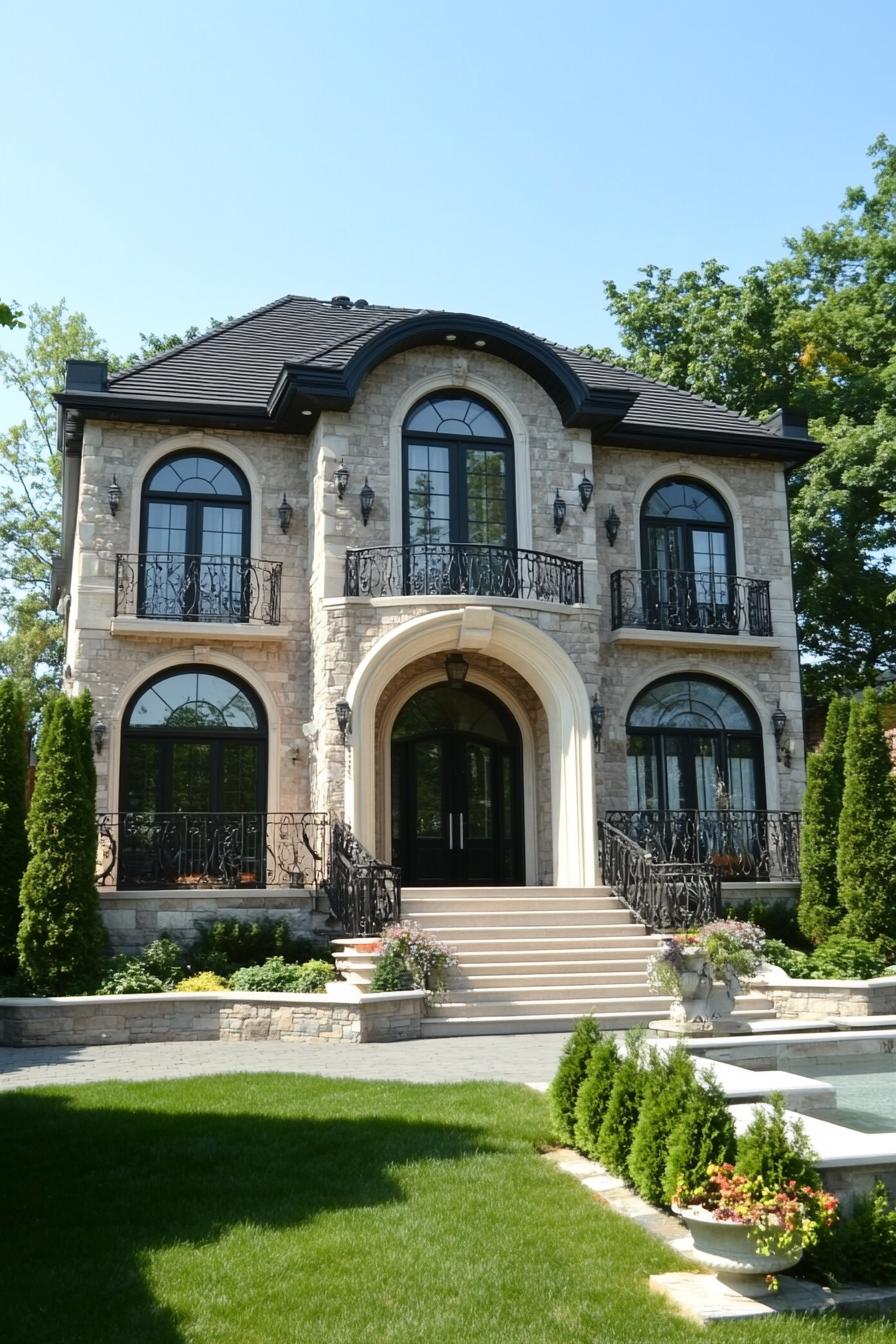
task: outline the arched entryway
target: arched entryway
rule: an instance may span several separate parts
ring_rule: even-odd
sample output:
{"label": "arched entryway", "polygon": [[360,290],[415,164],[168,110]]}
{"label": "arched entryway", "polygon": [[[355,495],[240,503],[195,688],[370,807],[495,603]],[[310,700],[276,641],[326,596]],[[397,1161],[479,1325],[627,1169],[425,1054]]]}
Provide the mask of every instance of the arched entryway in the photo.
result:
{"label": "arched entryway", "polygon": [[521,740],[518,725],[499,700],[481,686],[436,684],[423,688],[406,703],[395,720],[391,741],[391,819],[392,861],[401,866],[405,885],[510,885],[525,881],[522,806]]}

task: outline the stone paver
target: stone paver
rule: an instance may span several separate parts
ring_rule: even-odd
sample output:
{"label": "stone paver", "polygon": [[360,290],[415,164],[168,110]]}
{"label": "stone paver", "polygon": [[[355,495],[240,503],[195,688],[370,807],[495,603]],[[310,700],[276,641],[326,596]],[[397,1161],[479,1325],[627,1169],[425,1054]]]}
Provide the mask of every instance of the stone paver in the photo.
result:
{"label": "stone paver", "polygon": [[474,1080],[510,1082],[544,1086],[554,1074],[567,1033],[512,1036],[438,1038],[404,1042],[368,1044],[253,1042],[192,1042],[76,1047],[0,1048],[0,1091],[42,1085],[61,1085],[111,1080],[136,1081],[238,1072],[277,1072],[426,1083],[458,1082]]}

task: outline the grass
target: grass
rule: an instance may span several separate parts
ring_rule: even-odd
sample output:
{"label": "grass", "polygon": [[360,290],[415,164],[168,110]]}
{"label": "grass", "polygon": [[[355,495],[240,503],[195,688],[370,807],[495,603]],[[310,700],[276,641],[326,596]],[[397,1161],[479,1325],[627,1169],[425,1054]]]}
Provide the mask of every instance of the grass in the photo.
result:
{"label": "grass", "polygon": [[[432,1344],[694,1343],[706,1334],[673,1316],[647,1289],[647,1274],[684,1266],[666,1247],[604,1207],[536,1154],[548,1138],[546,1100],[524,1088],[495,1084],[424,1086],[341,1081],[283,1075],[241,1075],[137,1084],[108,1084],[7,1093],[0,1098],[1,1338],[4,1344]],[[715,1327],[713,1342],[772,1339],[782,1344],[835,1340],[883,1344],[893,1327],[880,1322],[782,1319],[769,1324]]]}

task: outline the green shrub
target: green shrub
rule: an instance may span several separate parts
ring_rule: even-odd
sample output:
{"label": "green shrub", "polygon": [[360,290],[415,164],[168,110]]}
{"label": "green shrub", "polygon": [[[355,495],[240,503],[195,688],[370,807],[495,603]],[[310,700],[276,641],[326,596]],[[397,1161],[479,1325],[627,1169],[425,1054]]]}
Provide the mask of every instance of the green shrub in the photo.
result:
{"label": "green shrub", "polygon": [[235,918],[217,921],[203,928],[186,953],[186,961],[192,970],[210,970],[227,978],[240,968],[260,965],[270,958],[278,956],[290,963],[303,963],[320,950],[310,940],[292,935],[285,920],[242,921]]}
{"label": "green shrub", "polygon": [[811,959],[813,977],[821,979],[870,979],[883,974],[887,964],[887,958],[878,944],[843,934],[833,936],[815,950]]}
{"label": "green shrub", "polygon": [[578,1020],[569,1039],[564,1047],[558,1067],[549,1089],[549,1102],[554,1135],[558,1142],[571,1145],[575,1137],[575,1108],[579,1089],[584,1079],[593,1047],[602,1038],[597,1021],[589,1015]]}
{"label": "green shrub", "polygon": [[328,981],[335,978],[335,972],[330,963],[319,961],[310,961],[302,965],[289,964],[279,955],[267,959],[263,964],[239,969],[230,978],[230,989],[260,992],[321,992]]}
{"label": "green shrub", "polygon": [[106,937],[100,914],[95,881],[96,827],[93,797],[89,795],[82,757],[81,733],[69,699],[58,695],[47,707],[40,743],[38,771],[27,825],[31,856],[20,887],[21,918],[17,942],[21,970],[39,993],[70,993],[94,986],[100,974]]}
{"label": "green shrub", "polygon": [[396,947],[382,955],[376,966],[369,988],[370,992],[396,992],[414,988],[413,975],[406,967],[402,956]]}
{"label": "green shrub", "polygon": [[149,974],[159,979],[167,989],[173,988],[184,975],[183,952],[180,947],[167,933],[163,933],[158,939],[148,945],[139,958]]}
{"label": "green shrub", "polygon": [[166,987],[158,977],[151,974],[139,957],[119,956],[111,959],[105,974],[95,992],[102,995],[158,993],[165,991]]}
{"label": "green shrub", "polygon": [[851,1218],[838,1218],[830,1229],[821,1228],[817,1242],[805,1252],[800,1268],[808,1277],[818,1279],[833,1286],[851,1282],[860,1282],[874,1286],[896,1286],[896,1213],[883,1183],[878,1180],[872,1193],[856,1201]]}
{"label": "green shrub", "polygon": [[[844,752],[850,716],[850,700],[836,695],[829,704],[823,741],[818,750],[808,756],[806,764],[807,777],[800,842],[801,889],[798,910],[799,928],[812,943],[820,943],[840,925],[845,913],[840,898],[837,871],[838,834],[844,787]],[[778,934],[785,942],[792,941],[783,934]]]}
{"label": "green shrub", "polygon": [[800,1185],[820,1186],[821,1182],[815,1166],[816,1158],[800,1120],[788,1121],[785,1114],[785,1102],[781,1093],[771,1093],[766,1104],[758,1105],[748,1128],[742,1133],[737,1142],[736,1163],[737,1171],[745,1175],[759,1178],[772,1189],[780,1189],[785,1182],[793,1180]]}
{"label": "green shrub", "polygon": [[781,968],[790,976],[797,979],[812,978],[814,973],[812,959],[806,952],[795,949],[776,939],[768,939],[765,946],[764,955],[766,961]]}
{"label": "green shrub", "polygon": [[227,990],[228,986],[226,981],[211,971],[203,971],[179,981],[174,987],[177,992],[192,993],[217,992]]}
{"label": "green shrub", "polygon": [[740,903],[726,906],[724,910],[724,918],[748,922],[756,925],[764,931],[768,939],[778,940],[795,949],[810,950],[811,945],[800,930],[797,915],[797,907],[791,903],[780,899],[769,902],[757,901]]}
{"label": "green shrub", "polygon": [[663,1183],[664,1203],[672,1204],[678,1184],[693,1186],[705,1179],[708,1164],[734,1161],[736,1141],[733,1120],[723,1092],[713,1078],[705,1073],[697,1076],[696,1083],[670,1133]]}
{"label": "green shrub", "polygon": [[598,1138],[597,1149],[598,1160],[613,1174],[625,1179],[629,1179],[628,1159],[647,1079],[647,1072],[644,1066],[644,1030],[636,1027],[627,1034],[625,1053],[617,1068],[612,1089]]}
{"label": "green shrub", "polygon": [[20,689],[12,679],[0,680],[0,837],[0,973],[14,975],[17,965],[16,943],[20,918],[19,901],[20,884],[28,862],[28,844],[26,832],[26,785],[27,773],[25,709]]}
{"label": "green shrub", "polygon": [[867,687],[861,699],[853,701],[845,747],[843,804],[839,822],[837,870],[841,901],[847,912],[842,931],[870,941],[882,936],[896,938],[896,785],[892,773],[892,763],[881,723],[878,702],[874,691]]}
{"label": "green shrub", "polygon": [[665,1057],[655,1055],[645,1085],[643,1099],[628,1157],[628,1168],[633,1184],[644,1199],[653,1204],[662,1204],[665,1191],[665,1169],[668,1156],[670,1134],[696,1086],[693,1062],[683,1046],[679,1045]]}
{"label": "green shrub", "polygon": [[594,1044],[587,1065],[585,1076],[579,1089],[575,1105],[574,1146],[592,1159],[597,1159],[597,1147],[600,1130],[612,1090],[619,1061],[619,1051],[613,1038],[601,1038]]}

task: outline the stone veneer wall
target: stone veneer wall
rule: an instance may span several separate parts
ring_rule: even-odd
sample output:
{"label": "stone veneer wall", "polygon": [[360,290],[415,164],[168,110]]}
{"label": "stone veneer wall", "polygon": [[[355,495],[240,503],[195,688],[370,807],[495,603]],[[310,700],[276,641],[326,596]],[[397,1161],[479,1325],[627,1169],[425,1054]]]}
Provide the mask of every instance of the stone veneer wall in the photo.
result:
{"label": "stone veneer wall", "polygon": [[276,889],[252,889],[238,890],[193,888],[176,890],[134,891],[99,890],[101,914],[109,936],[110,949],[113,954],[137,954],[164,932],[183,945],[191,943],[203,927],[219,919],[237,919],[247,922],[266,920],[285,921],[293,937],[305,937],[329,945],[329,931],[326,926],[330,902],[323,892]]}
{"label": "stone veneer wall", "polygon": [[418,1039],[427,997],[425,991],[414,990],[341,1000],[336,995],[239,993],[132,995],[37,999],[0,999],[0,1046],[77,1046],[201,1040],[302,1042],[310,1039],[355,1043]]}
{"label": "stone veneer wall", "polygon": [[763,992],[774,1001],[776,1016],[806,1019],[871,1016],[896,1014],[896,975],[873,980],[803,980],[775,981],[761,987]]}

